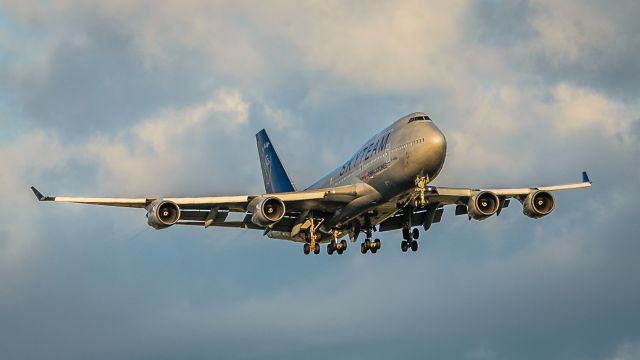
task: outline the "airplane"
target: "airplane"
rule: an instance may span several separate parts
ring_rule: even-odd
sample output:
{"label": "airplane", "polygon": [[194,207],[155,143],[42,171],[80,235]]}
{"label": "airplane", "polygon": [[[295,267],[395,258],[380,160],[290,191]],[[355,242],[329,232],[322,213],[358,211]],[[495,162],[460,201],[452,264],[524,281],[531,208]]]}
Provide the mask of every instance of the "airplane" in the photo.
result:
{"label": "airplane", "polygon": [[[376,253],[381,247],[380,239],[372,239],[374,231],[402,230],[401,251],[418,251],[419,225],[425,230],[442,220],[444,206],[455,205],[455,215],[466,215],[469,220],[483,220],[500,213],[514,199],[522,203],[524,215],[536,219],[547,215],[555,209],[554,191],[585,188],[592,184],[586,172],[582,172],[582,181],[578,183],[538,187],[485,189],[444,187],[431,185],[441,171],[445,162],[447,143],[444,135],[427,114],[416,112],[402,117],[371,138],[354,154],[340,166],[304,190],[298,190],[292,181],[265,130],[256,133],[257,145],[265,189],[265,194],[229,196],[189,197],[106,198],[45,196],[32,185],[31,189],[39,201],[64,202],[147,209],[147,224],[156,229],[163,229],[176,225],[210,226],[262,230],[267,237],[302,243],[304,255],[320,253],[320,244],[326,244],[327,254],[342,254],[347,248],[346,236],[352,244],[357,242],[360,232],[366,235],[360,245],[361,254]],[[242,220],[227,220],[230,213],[244,213]]]}

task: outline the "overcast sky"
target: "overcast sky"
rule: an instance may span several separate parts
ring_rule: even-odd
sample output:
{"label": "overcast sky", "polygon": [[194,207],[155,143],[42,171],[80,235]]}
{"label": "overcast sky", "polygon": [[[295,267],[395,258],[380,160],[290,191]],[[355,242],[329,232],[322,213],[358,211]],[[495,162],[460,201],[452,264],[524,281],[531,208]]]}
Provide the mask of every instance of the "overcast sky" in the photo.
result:
{"label": "overcast sky", "polygon": [[[346,358],[523,359],[640,359],[640,222],[637,217],[640,194],[640,4],[637,0],[425,1],[160,1],[0,0],[0,228],[0,355],[4,359]],[[419,253],[400,253],[401,233],[383,233],[382,251],[363,257],[353,244],[344,256],[303,256],[301,245],[262,237],[261,232],[175,227],[160,231],[147,228],[144,210],[36,203],[28,187],[33,184],[49,194],[106,196],[229,195],[264,191],[253,134],[266,127],[297,185],[306,186],[347,159],[365,140],[398,118],[415,110],[428,113],[448,137],[448,157],[437,186],[529,186],[578,181],[581,170],[588,170],[595,186],[558,195],[554,214],[536,221],[523,216],[516,202],[497,218],[472,223],[446,209],[443,222],[422,234]]]}

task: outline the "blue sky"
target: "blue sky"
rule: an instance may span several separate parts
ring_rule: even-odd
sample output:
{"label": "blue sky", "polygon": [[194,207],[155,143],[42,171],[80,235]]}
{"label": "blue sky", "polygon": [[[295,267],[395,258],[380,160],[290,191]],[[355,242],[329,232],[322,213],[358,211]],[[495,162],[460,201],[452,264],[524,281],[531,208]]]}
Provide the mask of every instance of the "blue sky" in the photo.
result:
{"label": "blue sky", "polygon": [[[640,46],[639,5],[634,1],[358,1],[354,2],[106,1],[97,2],[69,1],[1,1],[0,11],[0,187],[5,204],[0,211],[0,348],[7,358],[282,358],[601,359],[636,359],[640,357],[640,272],[637,211],[640,176]],[[436,184],[454,186],[522,186],[576,181],[585,168],[595,182],[591,189],[558,194],[554,214],[539,220],[527,219],[516,202],[497,218],[472,223],[446,209],[443,221],[422,236],[418,254],[401,254],[399,233],[384,233],[379,254],[363,256],[352,247],[343,257],[303,256],[300,245],[263,238],[261,232],[175,227],[157,232],[147,227],[143,210],[36,203],[28,187],[33,184],[52,194],[110,196],[177,196],[258,193],[263,190],[254,134],[266,127],[297,185],[306,186],[348,158],[365,140],[397,118],[414,111],[428,112],[448,138],[448,157]]]}

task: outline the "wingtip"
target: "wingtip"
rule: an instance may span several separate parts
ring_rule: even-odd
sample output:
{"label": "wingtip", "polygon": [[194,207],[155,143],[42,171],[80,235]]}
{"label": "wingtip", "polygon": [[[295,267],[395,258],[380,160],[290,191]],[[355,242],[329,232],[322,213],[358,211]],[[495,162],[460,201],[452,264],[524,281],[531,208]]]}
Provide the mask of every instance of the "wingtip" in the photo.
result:
{"label": "wingtip", "polygon": [[43,201],[45,198],[45,196],[33,186],[31,186],[31,189],[34,194],[36,197],[38,201]]}
{"label": "wingtip", "polygon": [[589,177],[586,171],[583,171],[582,174],[582,180],[583,182],[591,184],[592,182]]}

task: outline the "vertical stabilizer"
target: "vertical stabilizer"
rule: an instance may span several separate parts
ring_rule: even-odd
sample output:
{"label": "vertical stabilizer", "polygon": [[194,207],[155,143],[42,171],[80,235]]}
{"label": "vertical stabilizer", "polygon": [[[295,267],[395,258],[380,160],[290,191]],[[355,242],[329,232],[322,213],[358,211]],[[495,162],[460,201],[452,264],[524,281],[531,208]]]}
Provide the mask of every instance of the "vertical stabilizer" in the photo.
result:
{"label": "vertical stabilizer", "polygon": [[258,149],[266,193],[271,193],[290,192],[295,191],[295,187],[287,173],[270,140],[265,130],[264,129],[256,134],[257,145]]}

